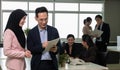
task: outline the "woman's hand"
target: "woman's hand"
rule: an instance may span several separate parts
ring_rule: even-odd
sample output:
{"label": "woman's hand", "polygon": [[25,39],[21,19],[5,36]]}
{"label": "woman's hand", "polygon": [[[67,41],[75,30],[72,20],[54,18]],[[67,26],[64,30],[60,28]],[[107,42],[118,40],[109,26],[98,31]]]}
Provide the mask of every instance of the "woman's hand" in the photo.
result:
{"label": "woman's hand", "polygon": [[25,53],[25,57],[29,58],[33,56],[32,55],[30,51],[28,50],[26,50]]}

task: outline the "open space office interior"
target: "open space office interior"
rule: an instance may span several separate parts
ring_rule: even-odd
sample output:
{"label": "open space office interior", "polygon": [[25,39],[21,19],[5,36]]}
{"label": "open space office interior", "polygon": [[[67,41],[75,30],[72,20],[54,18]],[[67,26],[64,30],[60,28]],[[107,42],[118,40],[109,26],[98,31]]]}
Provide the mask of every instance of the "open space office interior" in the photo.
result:
{"label": "open space office interior", "polygon": [[[20,9],[24,10],[27,14],[27,16],[25,22],[25,23],[22,28],[24,32],[28,29],[31,29],[37,25],[36,19],[35,16],[35,9],[38,7],[45,6],[48,10],[48,22],[47,24],[56,28],[58,28],[57,29],[59,33],[61,43],[66,42],[67,42],[67,35],[69,34],[73,34],[75,37],[75,42],[77,43],[81,43],[82,45],[82,38],[83,32],[82,30],[84,26],[84,22],[83,22],[87,17],[91,17],[92,21],[90,25],[93,31],[95,29],[96,25],[96,21],[95,16],[99,14],[100,15],[103,17],[103,21],[109,24],[110,28],[110,38],[109,43],[107,46],[107,52],[106,57],[107,61],[106,62],[106,66],[104,66],[94,63],[90,62],[86,62],[82,65],[83,64],[78,65],[74,65],[68,64],[67,66],[69,67],[61,67],[59,66],[58,70],[120,70],[120,7],[120,0],[0,0],[0,70],[7,70],[6,65],[7,56],[4,55],[3,49],[4,43],[3,45],[4,37],[4,32],[6,25],[8,22],[9,15],[10,15],[12,11],[16,9]],[[31,58],[25,58],[26,64],[26,70],[31,70],[30,64]],[[94,38],[93,41],[95,43],[96,38]],[[27,40],[27,36],[25,32],[25,36]]]}

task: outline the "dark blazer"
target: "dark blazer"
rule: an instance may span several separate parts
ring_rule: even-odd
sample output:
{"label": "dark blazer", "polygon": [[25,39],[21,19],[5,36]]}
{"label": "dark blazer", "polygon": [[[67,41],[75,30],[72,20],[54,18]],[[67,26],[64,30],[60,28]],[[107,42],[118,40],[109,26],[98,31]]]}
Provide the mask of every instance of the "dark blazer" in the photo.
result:
{"label": "dark blazer", "polygon": [[88,47],[90,48],[86,49],[86,51],[83,55],[82,59],[86,62],[91,62],[96,63],[97,61],[97,48],[95,47]]}
{"label": "dark blazer", "polygon": [[102,39],[103,42],[108,44],[109,43],[110,35],[110,29],[109,24],[105,23],[104,22],[102,28],[103,34],[101,35]]}
{"label": "dark blazer", "polygon": [[[29,31],[27,38],[27,46],[28,50],[30,50],[32,54],[31,65],[31,70],[40,70],[39,67],[40,67],[39,64],[40,66],[42,52],[44,51],[44,48],[42,48],[42,45],[40,37],[39,33],[40,35],[39,30],[37,25],[36,27],[35,27]],[[60,37],[59,36],[57,29],[53,27],[47,25],[48,38],[48,42],[49,41]],[[58,70],[58,64],[56,56],[57,52],[59,52],[59,50],[55,53],[51,52],[49,52],[52,59],[53,63],[56,68],[56,70]],[[57,45],[58,47],[58,49],[60,49],[61,45],[60,40]]]}
{"label": "dark blazer", "polygon": [[72,46],[72,51],[70,55],[69,52],[69,46],[67,42],[65,45],[66,46],[64,46],[67,53],[67,55],[68,53],[70,57],[75,57],[73,58],[79,57],[80,59],[85,51],[85,49],[81,43],[74,43]]}
{"label": "dark blazer", "polygon": [[[103,31],[103,34],[101,35],[102,41],[101,42],[97,41],[97,39],[100,39],[98,38],[96,39],[96,45],[98,47],[98,50],[100,50],[100,51],[106,51],[107,50],[107,46],[109,44],[109,39],[110,39],[110,27],[109,27],[109,24],[103,22],[102,29],[101,29]],[[99,47],[99,44],[100,46],[105,46],[105,47]],[[98,26],[98,30],[100,30]],[[101,45],[100,44],[101,44]]]}

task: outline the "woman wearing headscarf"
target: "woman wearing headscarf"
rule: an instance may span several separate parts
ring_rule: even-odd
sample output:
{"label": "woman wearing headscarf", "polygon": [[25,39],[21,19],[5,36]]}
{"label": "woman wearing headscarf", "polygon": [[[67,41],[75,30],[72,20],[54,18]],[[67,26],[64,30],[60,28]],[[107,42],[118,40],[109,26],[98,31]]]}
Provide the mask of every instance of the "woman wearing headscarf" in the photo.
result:
{"label": "woman wearing headscarf", "polygon": [[27,14],[22,10],[21,9],[17,9],[13,11],[10,15],[5,29],[4,34],[4,39],[3,43],[4,55],[7,56],[6,64],[7,70],[25,70],[26,65],[25,62],[25,57],[31,57],[31,55],[30,51],[26,50],[25,49],[25,43],[26,41],[24,33],[22,29],[23,24],[24,25]]}

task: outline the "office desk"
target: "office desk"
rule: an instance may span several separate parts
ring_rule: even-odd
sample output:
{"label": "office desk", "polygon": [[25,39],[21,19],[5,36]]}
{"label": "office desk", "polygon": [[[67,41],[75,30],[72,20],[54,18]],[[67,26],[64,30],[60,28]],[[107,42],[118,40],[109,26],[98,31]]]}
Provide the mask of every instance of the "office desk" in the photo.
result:
{"label": "office desk", "polygon": [[109,51],[113,52],[117,52],[118,54],[118,62],[120,65],[120,45],[119,47],[117,46],[108,46],[107,49],[109,53]]}
{"label": "office desk", "polygon": [[[68,69],[62,68],[60,66],[59,70],[108,70],[108,68],[103,66],[98,65],[93,63],[86,63],[82,65],[68,65]],[[0,66],[1,66],[3,70],[6,70],[5,61],[6,63],[6,56],[4,56],[3,52],[3,48],[0,48]],[[26,58],[26,66],[27,66],[26,70],[30,70],[30,59],[28,58]]]}
{"label": "office desk", "polygon": [[119,52],[120,54],[120,47],[114,46],[109,46],[107,47],[108,51],[110,51]]}
{"label": "office desk", "polygon": [[68,67],[68,69],[65,69],[65,67],[59,68],[59,70],[109,70],[108,67],[101,66],[93,63],[88,62],[90,63],[86,63],[82,65],[73,65],[69,64]]}

